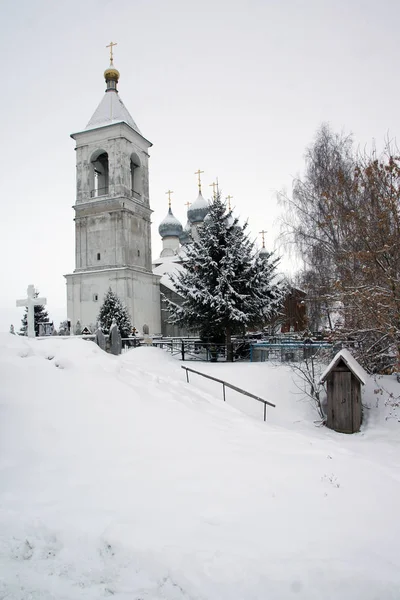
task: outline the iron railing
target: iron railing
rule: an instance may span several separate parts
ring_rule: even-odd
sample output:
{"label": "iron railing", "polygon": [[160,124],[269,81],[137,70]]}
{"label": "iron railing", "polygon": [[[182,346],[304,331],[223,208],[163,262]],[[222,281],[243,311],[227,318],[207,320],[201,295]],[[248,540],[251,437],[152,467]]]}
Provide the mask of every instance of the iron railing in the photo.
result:
{"label": "iron railing", "polygon": [[[165,338],[163,339],[153,339],[152,343],[155,346],[169,350],[173,356],[178,356],[184,361],[194,361],[219,362],[227,360],[226,353],[226,344],[217,344],[203,341],[198,338]],[[234,361],[243,360],[248,360],[250,356],[250,344],[245,340],[232,340],[233,357]]]}
{"label": "iron railing", "polygon": [[244,390],[227,382],[203,373],[197,371],[181,365],[181,369],[185,369],[186,373],[187,382],[189,383],[189,372],[194,373],[203,377],[217,382],[222,384],[223,388],[223,400],[226,401],[225,386],[244,395],[254,399],[264,404],[264,422],[266,422],[267,406],[276,407],[273,403],[269,402],[262,398]]}

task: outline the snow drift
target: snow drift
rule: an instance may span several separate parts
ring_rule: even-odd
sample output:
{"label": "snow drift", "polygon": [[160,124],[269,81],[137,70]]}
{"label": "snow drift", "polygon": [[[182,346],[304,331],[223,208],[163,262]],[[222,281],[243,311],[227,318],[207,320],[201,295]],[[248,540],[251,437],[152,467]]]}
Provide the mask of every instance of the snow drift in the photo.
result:
{"label": "snow drift", "polygon": [[[0,597],[16,600],[83,599],[115,598],[119,600],[179,600],[352,599],[400,598],[399,521],[397,517],[400,497],[399,438],[397,429],[384,429],[384,422],[370,416],[371,425],[363,433],[348,437],[314,427],[309,406],[295,399],[290,370],[265,364],[221,365],[220,376],[277,403],[276,409],[270,409],[267,424],[222,402],[220,389],[200,380],[187,384],[179,362],[155,348],[137,348],[119,357],[106,355],[92,343],[76,339],[29,340],[4,333],[0,340]],[[198,365],[199,370],[216,370],[220,365]]]}

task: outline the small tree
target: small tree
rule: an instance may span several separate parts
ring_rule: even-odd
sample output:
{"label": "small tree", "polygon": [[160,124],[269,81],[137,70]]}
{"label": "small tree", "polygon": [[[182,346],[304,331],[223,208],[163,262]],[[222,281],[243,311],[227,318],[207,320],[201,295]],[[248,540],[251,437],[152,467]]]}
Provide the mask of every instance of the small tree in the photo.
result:
{"label": "small tree", "polygon": [[119,330],[122,337],[127,337],[131,334],[132,328],[132,322],[128,311],[116,294],[110,288],[105,295],[104,300],[99,312],[98,319],[105,333],[109,333],[113,318],[115,318]]}
{"label": "small tree", "polygon": [[245,232],[247,224],[240,226],[237,219],[233,219],[231,213],[227,213],[219,194],[210,205],[209,212],[202,227],[198,231],[198,239],[187,246],[186,255],[185,270],[171,277],[178,294],[184,299],[180,306],[165,297],[166,306],[170,313],[170,322],[185,326],[200,333],[205,338],[211,331],[224,333],[228,360],[233,360],[231,336],[247,327],[263,325],[275,316],[281,304],[282,298],[282,286],[274,280],[278,259],[272,259],[271,255],[260,256]]}
{"label": "small tree", "polygon": [[[48,323],[49,321],[48,314],[43,305],[34,305],[34,322],[35,332],[36,336],[39,336],[39,323]],[[27,319],[28,308],[26,306],[25,312],[21,321],[21,325],[20,332],[21,335],[27,335],[28,326]],[[35,298],[39,297],[39,291],[35,291]]]}

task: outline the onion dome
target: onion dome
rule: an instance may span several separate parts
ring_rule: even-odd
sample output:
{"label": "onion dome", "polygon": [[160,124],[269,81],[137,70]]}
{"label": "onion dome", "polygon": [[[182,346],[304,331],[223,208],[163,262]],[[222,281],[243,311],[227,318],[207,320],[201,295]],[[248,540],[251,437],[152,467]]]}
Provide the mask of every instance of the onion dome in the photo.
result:
{"label": "onion dome", "polygon": [[104,77],[107,84],[107,92],[111,89],[117,91],[117,84],[119,80],[120,76],[120,74],[118,70],[112,66],[111,66],[104,71]]}
{"label": "onion dome", "polygon": [[158,230],[160,235],[162,239],[169,237],[180,237],[183,231],[182,225],[176,217],[172,213],[171,207],[170,206],[168,212],[166,216],[160,224]]}
{"label": "onion dome", "polygon": [[199,190],[199,195],[193,204],[189,208],[187,213],[189,221],[193,224],[203,222],[203,221],[209,210],[208,202],[204,198]]}
{"label": "onion dome", "polygon": [[265,247],[263,246],[259,252],[259,257],[263,259],[267,259],[269,257],[269,253]]}
{"label": "onion dome", "polygon": [[116,43],[112,42],[106,47],[110,49],[110,66],[104,71],[104,76],[107,86],[106,92],[112,90],[117,91],[117,85],[120,75],[119,71],[114,67],[113,60],[113,47],[117,45]]}
{"label": "onion dome", "polygon": [[179,235],[179,240],[182,245],[184,245],[190,242],[191,240],[191,226],[189,221],[187,221],[187,222],[180,236]]}

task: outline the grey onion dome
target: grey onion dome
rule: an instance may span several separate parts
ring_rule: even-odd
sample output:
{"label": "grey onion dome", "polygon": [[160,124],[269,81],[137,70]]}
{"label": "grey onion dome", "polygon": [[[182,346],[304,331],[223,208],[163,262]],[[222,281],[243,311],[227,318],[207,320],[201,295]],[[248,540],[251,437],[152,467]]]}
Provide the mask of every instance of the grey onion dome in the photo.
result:
{"label": "grey onion dome", "polygon": [[166,216],[160,224],[158,230],[161,238],[172,237],[179,237],[182,233],[183,230],[182,225],[179,221],[173,214],[170,207]]}
{"label": "grey onion dome", "polygon": [[267,259],[269,257],[269,253],[265,247],[262,247],[260,251],[259,252],[259,257],[263,259]]}
{"label": "grey onion dome", "polygon": [[191,241],[191,226],[189,221],[188,220],[180,236],[179,237],[180,242],[183,246],[184,245]]}
{"label": "grey onion dome", "polygon": [[209,210],[208,202],[204,198],[199,190],[199,195],[193,204],[189,208],[187,214],[188,218],[191,223],[202,223]]}

